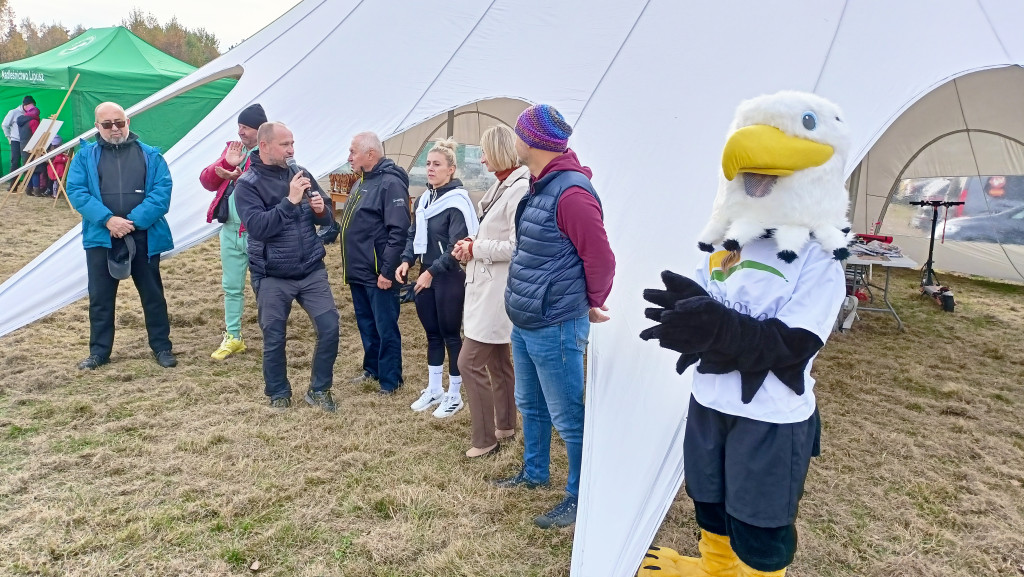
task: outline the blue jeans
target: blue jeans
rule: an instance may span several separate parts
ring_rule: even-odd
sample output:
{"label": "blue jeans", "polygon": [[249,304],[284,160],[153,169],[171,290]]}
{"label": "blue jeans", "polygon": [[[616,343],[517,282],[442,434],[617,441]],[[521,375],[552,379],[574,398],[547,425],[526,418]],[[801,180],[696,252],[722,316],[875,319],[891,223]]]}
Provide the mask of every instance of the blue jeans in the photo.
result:
{"label": "blue jeans", "polygon": [[566,446],[569,466],[566,491],[574,497],[578,497],[582,455],[584,416],[584,367],[583,358],[588,342],[590,323],[587,315],[540,329],[522,329],[514,326],[511,337],[515,376],[515,400],[523,420],[524,454],[524,475],[531,481],[542,483],[549,481],[551,430],[553,424]]}
{"label": "blue jeans", "polygon": [[354,312],[364,351],[363,367],[365,371],[379,380],[381,390],[390,392],[395,390],[403,383],[402,366],[402,345],[398,321],[400,310],[398,286],[396,282],[390,290],[382,290],[375,286],[356,284],[350,284]]}

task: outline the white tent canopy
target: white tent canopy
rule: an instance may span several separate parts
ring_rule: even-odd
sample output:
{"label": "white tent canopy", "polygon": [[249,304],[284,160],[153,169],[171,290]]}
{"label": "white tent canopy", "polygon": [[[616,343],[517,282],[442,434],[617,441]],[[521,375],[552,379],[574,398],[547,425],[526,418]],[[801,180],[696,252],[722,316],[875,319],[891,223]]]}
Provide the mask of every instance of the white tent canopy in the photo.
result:
{"label": "white tent canopy", "polygon": [[[700,258],[694,242],[709,213],[716,186],[721,147],[736,104],[743,99],[782,89],[812,90],[842,105],[855,139],[850,172],[900,115],[933,89],[974,71],[1024,63],[1024,4],[1011,0],[888,0],[688,3],[675,0],[451,0],[443,4],[376,0],[305,0],[277,21],[225,55],[134,108],[138,110],[188,84],[239,66],[243,71],[235,89],[167,155],[176,184],[169,219],[180,251],[214,234],[204,217],[209,195],[196,183],[200,169],[215,159],[234,131],[236,114],[251,102],[261,102],[271,119],[285,121],[296,134],[298,161],[320,175],[342,164],[351,135],[372,129],[388,140],[450,110],[501,97],[556,106],[576,128],[570,143],[594,171],[619,269],[609,304],[613,320],[592,330],[581,504],[572,560],[572,575],[625,577],[635,571],[682,481],[682,431],[690,379],[674,375],[674,356],[636,338],[645,322],[641,289],[659,284],[658,274],[664,267],[689,274]],[[77,227],[0,287],[0,336],[84,296],[87,276]],[[949,41],[950,31],[971,42]]]}

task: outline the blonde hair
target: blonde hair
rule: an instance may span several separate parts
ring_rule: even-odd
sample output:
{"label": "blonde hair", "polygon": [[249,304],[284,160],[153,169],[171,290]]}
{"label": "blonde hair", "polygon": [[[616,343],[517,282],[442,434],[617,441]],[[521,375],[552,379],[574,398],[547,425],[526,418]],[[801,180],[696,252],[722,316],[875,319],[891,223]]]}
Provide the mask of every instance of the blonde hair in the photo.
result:
{"label": "blonde hair", "polygon": [[518,157],[515,150],[515,135],[512,129],[505,125],[496,125],[486,130],[482,135],[480,145],[490,168],[497,172],[519,167]]}
{"label": "blonde hair", "polygon": [[456,155],[457,142],[452,138],[448,138],[444,140],[437,141],[427,154],[436,152],[442,154],[446,159],[449,165],[457,168]]}

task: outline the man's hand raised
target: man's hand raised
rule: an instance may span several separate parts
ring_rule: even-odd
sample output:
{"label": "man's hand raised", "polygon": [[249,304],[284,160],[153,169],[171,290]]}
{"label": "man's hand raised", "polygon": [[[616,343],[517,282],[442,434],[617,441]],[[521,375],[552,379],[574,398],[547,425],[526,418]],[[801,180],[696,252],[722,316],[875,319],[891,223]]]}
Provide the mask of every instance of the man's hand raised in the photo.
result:
{"label": "man's hand raised", "polygon": [[225,154],[225,161],[232,166],[237,167],[246,159],[243,150],[242,142],[236,141],[229,145]]}

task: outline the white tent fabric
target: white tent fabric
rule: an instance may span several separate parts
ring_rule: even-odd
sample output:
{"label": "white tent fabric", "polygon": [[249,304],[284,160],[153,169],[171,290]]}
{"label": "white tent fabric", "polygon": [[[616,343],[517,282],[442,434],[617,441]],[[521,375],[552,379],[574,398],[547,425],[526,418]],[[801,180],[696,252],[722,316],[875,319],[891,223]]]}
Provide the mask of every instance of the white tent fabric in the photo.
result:
{"label": "white tent fabric", "polygon": [[[197,184],[199,170],[214,159],[234,130],[236,113],[253,101],[262,103],[271,118],[286,122],[296,134],[298,160],[320,175],[342,164],[349,138],[360,130],[375,130],[386,140],[440,114],[484,99],[509,98],[553,104],[576,128],[571,143],[584,163],[593,167],[619,269],[609,304],[613,321],[593,328],[591,340],[582,491],[572,562],[572,575],[625,577],[635,571],[682,481],[682,435],[689,379],[673,374],[674,356],[636,338],[645,325],[641,289],[659,284],[658,274],[664,267],[690,274],[699,258],[694,239],[708,216],[715,192],[721,147],[734,109],[740,100],[780,89],[812,90],[842,105],[855,142],[849,172],[900,114],[935,87],[972,71],[1024,63],[1024,4],[1011,0],[859,0],[808,0],[780,3],[728,0],[711,4],[671,0],[451,0],[443,4],[376,0],[305,0],[277,21],[222,57],[139,105],[136,111],[188,84],[239,65],[244,71],[234,91],[166,155],[176,182],[169,220],[180,251],[216,232],[203,218],[209,196]],[[0,287],[0,336],[85,295],[86,281],[79,235],[76,228]]]}
{"label": "white tent fabric", "polygon": [[[1013,66],[983,70],[949,80],[916,102],[891,125],[862,160],[858,189],[853,191],[856,201],[852,220],[856,231],[891,235],[907,255],[922,263],[927,259],[929,230],[908,225],[908,218],[917,212],[903,199],[894,198],[900,179],[914,178],[998,175],[1024,175],[1024,108],[1020,99],[1024,92],[1024,68]],[[966,242],[946,240],[935,244],[935,258],[938,268],[1004,279],[1024,280],[1024,245]],[[950,192],[950,201],[958,198],[959,189]]]}

